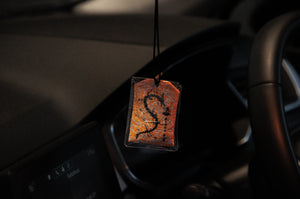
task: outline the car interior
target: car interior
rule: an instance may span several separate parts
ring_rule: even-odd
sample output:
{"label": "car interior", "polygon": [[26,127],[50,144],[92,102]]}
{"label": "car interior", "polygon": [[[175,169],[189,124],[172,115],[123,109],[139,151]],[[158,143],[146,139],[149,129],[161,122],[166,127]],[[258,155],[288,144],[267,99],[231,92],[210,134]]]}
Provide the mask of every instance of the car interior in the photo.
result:
{"label": "car interior", "polygon": [[[176,199],[300,198],[300,171],[299,167],[300,147],[300,40],[298,40],[300,28],[300,7],[295,0],[191,0],[187,1],[173,0],[89,0],[46,0],[42,1],[28,0],[0,1],[0,198],[9,199],[155,199],[169,198]],[[175,126],[176,146],[173,150],[141,145],[134,147],[126,145],[133,108],[134,77],[151,79],[166,82],[176,82],[181,87]],[[144,107],[154,119],[156,109],[149,110],[144,97]],[[144,137],[155,139],[145,124],[147,133]],[[166,105],[156,95],[158,106]],[[149,100],[155,100],[154,94]]]}

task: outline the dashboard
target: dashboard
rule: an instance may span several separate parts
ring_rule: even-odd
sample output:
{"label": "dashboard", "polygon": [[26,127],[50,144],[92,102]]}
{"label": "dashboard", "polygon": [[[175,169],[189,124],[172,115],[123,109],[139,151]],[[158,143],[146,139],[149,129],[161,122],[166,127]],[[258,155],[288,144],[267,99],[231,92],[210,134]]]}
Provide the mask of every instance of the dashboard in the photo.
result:
{"label": "dashboard", "polygon": [[[248,115],[247,90],[247,77],[248,57],[253,39],[246,37],[241,37],[239,23],[201,18],[170,16],[161,16],[161,44],[163,52],[159,56],[159,66],[152,61],[152,16],[145,15],[107,16],[72,16],[66,15],[17,20],[13,19],[1,21],[0,40],[0,104],[4,105],[0,112],[0,193],[4,198],[19,199],[61,198],[80,199],[115,198],[134,193],[140,198],[150,195],[149,198],[184,198],[189,191],[189,186],[194,183],[201,184],[200,188],[212,194],[227,196],[227,188],[242,196],[249,192],[248,165],[255,152]],[[183,86],[179,120],[179,149],[175,152],[128,148],[123,145],[127,119],[131,76],[153,77],[163,71],[162,79],[177,81]],[[300,104],[300,83],[295,48],[290,48],[283,62],[283,79],[285,107],[289,121],[289,126],[295,136],[299,130],[298,117]]]}
{"label": "dashboard", "polygon": [[72,199],[83,198],[87,199],[108,198],[118,198],[120,191],[114,171],[102,137],[97,123],[89,123],[74,131],[73,131],[41,148],[13,166],[4,170],[1,175],[2,187],[5,186],[6,193],[1,193],[4,198],[22,198],[26,199],[49,198],[68,198]]}

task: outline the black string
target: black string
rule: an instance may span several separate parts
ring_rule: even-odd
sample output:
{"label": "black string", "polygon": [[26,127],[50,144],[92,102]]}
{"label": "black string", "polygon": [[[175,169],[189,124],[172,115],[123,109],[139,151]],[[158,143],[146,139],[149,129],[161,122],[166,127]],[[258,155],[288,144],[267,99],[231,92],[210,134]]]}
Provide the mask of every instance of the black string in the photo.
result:
{"label": "black string", "polygon": [[158,6],[159,6],[158,0],[155,0],[155,21],[156,31],[156,35],[157,51],[157,55],[161,54],[160,53],[159,37],[159,10]]}
{"label": "black string", "polygon": [[[154,33],[153,50],[153,62],[156,63],[156,55],[157,57],[160,53],[159,35],[159,19],[158,4],[158,0],[155,0],[154,18]],[[158,74],[158,75],[154,77],[155,83],[158,86],[161,77],[161,73]]]}
{"label": "black string", "polygon": [[155,4],[154,15],[154,32],[153,47],[153,60],[155,60],[156,56],[156,52],[157,36],[157,15],[156,17],[157,13],[157,8],[156,3],[157,5],[157,0],[155,0]]}

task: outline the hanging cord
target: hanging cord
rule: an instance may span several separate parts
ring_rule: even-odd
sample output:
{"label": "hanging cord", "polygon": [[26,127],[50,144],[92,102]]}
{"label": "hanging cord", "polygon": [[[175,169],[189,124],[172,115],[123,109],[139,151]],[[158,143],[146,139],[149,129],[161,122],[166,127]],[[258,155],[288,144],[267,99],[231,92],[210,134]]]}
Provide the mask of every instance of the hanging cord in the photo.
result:
{"label": "hanging cord", "polygon": [[[158,0],[155,0],[154,18],[154,33],[153,50],[153,62],[156,63],[156,61],[159,65],[159,62],[157,62],[156,58],[160,53],[159,35],[159,19],[158,4]],[[155,82],[156,86],[158,86],[162,75],[162,73],[160,73],[154,77]]]}
{"label": "hanging cord", "polygon": [[158,4],[158,0],[155,0],[155,4],[154,17],[154,33],[153,50],[153,61],[156,57],[156,49],[157,51],[157,55],[161,54],[160,53],[159,38],[159,19]]}

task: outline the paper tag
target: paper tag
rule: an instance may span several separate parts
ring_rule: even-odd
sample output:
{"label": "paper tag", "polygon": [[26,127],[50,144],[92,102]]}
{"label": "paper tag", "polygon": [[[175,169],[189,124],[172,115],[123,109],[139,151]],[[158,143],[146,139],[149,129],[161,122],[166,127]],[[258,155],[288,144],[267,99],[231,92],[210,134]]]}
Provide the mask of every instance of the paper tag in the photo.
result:
{"label": "paper tag", "polygon": [[140,78],[134,77],[132,80],[130,101],[127,126],[127,130],[125,138],[125,145],[128,147],[141,147],[165,150],[177,150],[178,147],[176,126],[179,109],[179,104],[181,91],[181,87],[179,83],[162,80],[160,80],[159,84],[155,84],[155,80],[151,78]]}

